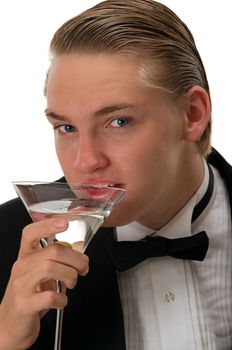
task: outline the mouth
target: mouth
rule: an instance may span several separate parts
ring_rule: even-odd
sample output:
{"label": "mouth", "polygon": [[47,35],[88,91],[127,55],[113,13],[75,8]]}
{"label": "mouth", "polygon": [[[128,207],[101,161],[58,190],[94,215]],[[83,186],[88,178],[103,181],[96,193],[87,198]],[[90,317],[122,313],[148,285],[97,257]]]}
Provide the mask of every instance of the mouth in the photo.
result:
{"label": "mouth", "polygon": [[117,184],[111,183],[112,184],[100,185],[98,186],[101,187],[105,187],[118,189],[122,189],[122,185],[121,184]]}
{"label": "mouth", "polygon": [[83,184],[86,188],[86,190],[88,194],[91,198],[104,200],[108,200],[112,199],[116,196],[118,196],[119,189],[121,193],[126,192],[126,191],[123,185],[119,183],[110,182],[102,181],[94,182],[96,183],[90,182],[86,183],[88,184]]}
{"label": "mouth", "polygon": [[120,183],[117,183],[110,180],[105,180],[95,179],[97,180],[87,181],[83,183],[82,184],[82,185],[91,187],[96,188],[107,188],[124,189],[125,187],[126,186]]}

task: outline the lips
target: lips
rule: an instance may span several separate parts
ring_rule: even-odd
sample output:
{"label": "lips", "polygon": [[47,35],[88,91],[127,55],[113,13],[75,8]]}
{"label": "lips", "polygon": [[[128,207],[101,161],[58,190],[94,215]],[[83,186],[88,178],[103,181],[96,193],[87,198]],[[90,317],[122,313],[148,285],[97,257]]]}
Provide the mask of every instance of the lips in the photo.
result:
{"label": "lips", "polygon": [[114,198],[115,192],[113,191],[117,188],[113,187],[110,187],[106,185],[100,186],[94,185],[90,185],[92,186],[87,187],[86,191],[90,197],[91,199],[102,200],[108,201]]}
{"label": "lips", "polygon": [[87,180],[84,182],[82,182],[83,185],[87,184],[87,185],[95,187],[101,187],[118,188],[122,188],[123,190],[124,186],[121,183],[114,181],[106,179],[96,179],[92,180]]}
{"label": "lips", "polygon": [[82,183],[86,188],[85,190],[92,199],[108,201],[114,198],[116,194],[116,191],[113,191],[119,189],[124,190],[124,186],[121,184],[108,179],[95,179],[93,180],[89,180]]}

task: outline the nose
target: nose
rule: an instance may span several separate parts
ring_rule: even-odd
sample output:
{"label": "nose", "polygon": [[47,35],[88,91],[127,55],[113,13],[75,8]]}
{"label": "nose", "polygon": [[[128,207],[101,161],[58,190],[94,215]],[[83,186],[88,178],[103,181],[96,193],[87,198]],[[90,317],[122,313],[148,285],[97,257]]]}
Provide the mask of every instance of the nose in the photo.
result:
{"label": "nose", "polygon": [[109,162],[109,161],[105,153],[105,149],[100,140],[93,136],[87,136],[87,135],[79,138],[74,165],[74,169],[79,172],[83,174],[91,174],[97,172],[95,171],[100,171],[106,168]]}

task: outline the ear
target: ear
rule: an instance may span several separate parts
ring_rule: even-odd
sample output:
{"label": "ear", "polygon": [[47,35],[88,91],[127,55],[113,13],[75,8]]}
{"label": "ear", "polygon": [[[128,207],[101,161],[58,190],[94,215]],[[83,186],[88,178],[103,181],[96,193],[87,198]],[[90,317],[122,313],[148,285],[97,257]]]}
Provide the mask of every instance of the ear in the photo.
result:
{"label": "ear", "polygon": [[194,86],[187,92],[186,97],[186,116],[184,130],[184,140],[190,142],[196,142],[200,140],[203,133],[208,123],[210,118],[211,108],[209,96],[207,92],[203,88],[199,86]]}

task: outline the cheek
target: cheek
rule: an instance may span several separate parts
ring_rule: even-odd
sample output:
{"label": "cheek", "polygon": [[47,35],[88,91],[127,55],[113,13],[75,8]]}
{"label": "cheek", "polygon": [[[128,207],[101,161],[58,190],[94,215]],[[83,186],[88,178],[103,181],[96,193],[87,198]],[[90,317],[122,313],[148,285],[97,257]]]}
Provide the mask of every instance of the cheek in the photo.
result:
{"label": "cheek", "polygon": [[55,140],[55,147],[58,160],[64,173],[67,173],[67,170],[71,167],[74,160],[72,159],[73,157],[73,152],[70,152],[70,150],[67,146],[62,145],[62,143],[57,140]]}
{"label": "cheek", "polygon": [[[131,195],[141,191],[141,187],[146,186],[149,177],[154,177],[155,167],[157,163],[157,158],[155,154],[155,148],[154,141],[150,142],[147,138],[141,138],[138,140],[131,140],[126,144],[121,145],[117,152],[117,149],[112,153],[111,164],[115,172],[118,173],[121,178],[122,182],[126,183]],[[129,199],[129,195],[127,200]]]}
{"label": "cheek", "polygon": [[125,155],[123,158],[123,171],[127,170],[127,180],[132,183],[137,187],[142,186],[148,187],[153,185],[157,188],[157,183],[162,183],[171,171],[171,169],[174,165],[173,162],[175,162],[177,158],[178,148],[178,144],[176,136],[170,135],[170,133],[165,130],[161,133],[152,134],[147,133],[144,137],[141,137],[135,142],[126,148]]}
{"label": "cheek", "polygon": [[143,169],[147,171],[150,167],[153,167],[156,159],[160,157],[163,151],[162,148],[162,143],[160,142],[158,138],[152,135],[144,135],[146,136],[140,138],[133,143],[129,149],[126,159],[126,161],[129,165],[132,162],[137,169],[139,171],[144,170]]}

